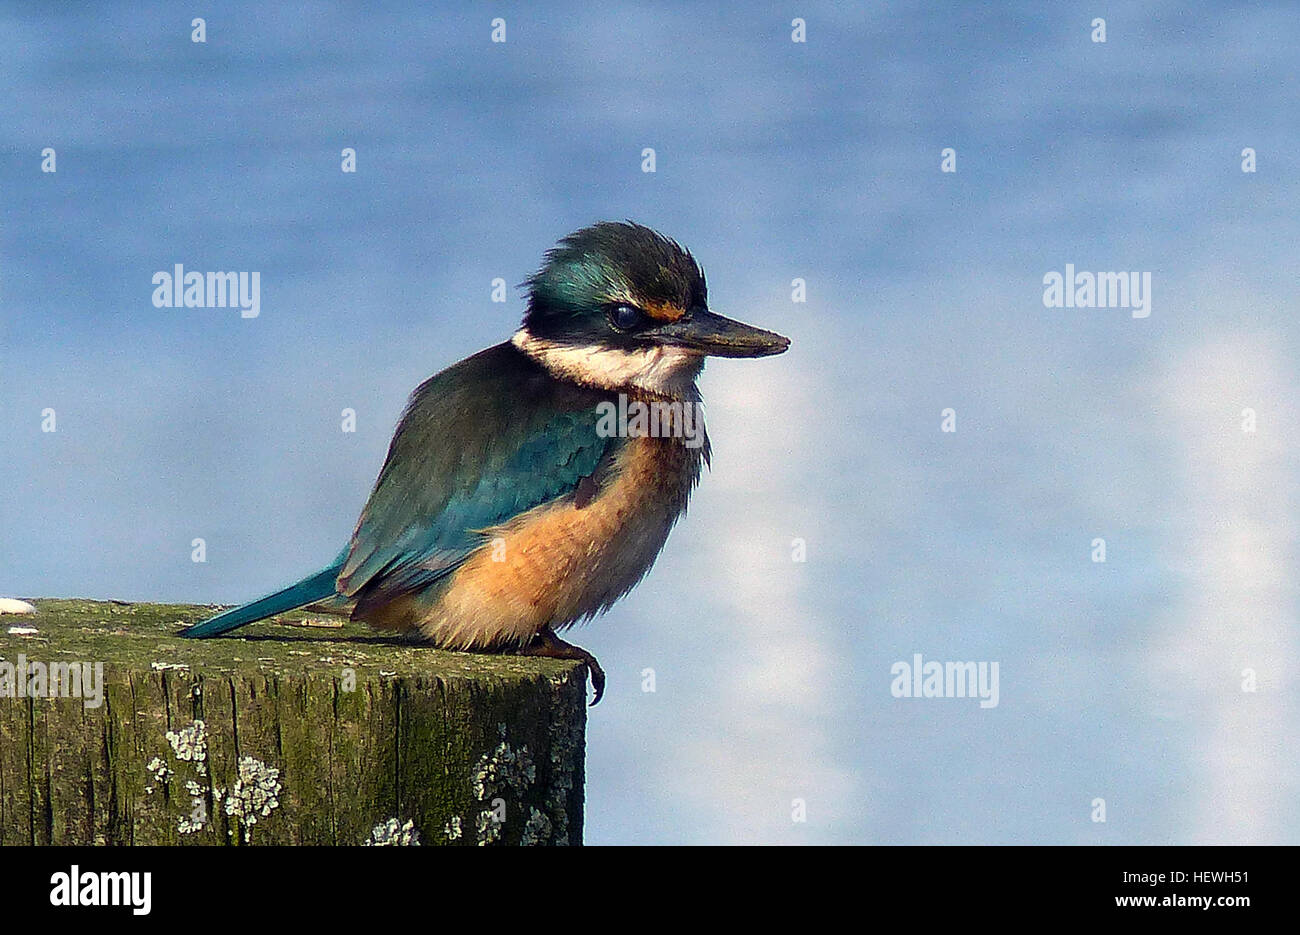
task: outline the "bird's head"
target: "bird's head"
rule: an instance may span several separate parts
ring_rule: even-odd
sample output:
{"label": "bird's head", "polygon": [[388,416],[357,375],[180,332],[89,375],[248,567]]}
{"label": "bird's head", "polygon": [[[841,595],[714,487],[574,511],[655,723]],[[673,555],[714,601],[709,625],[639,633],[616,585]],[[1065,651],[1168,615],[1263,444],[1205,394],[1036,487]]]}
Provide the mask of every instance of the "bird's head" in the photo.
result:
{"label": "bird's head", "polygon": [[761,357],[784,352],[790,344],[787,338],[710,312],[703,272],[688,251],[672,240],[648,228],[632,223],[602,222],[570,234],[546,255],[543,267],[527,281],[529,302],[521,330],[515,335],[514,344],[560,377],[610,389],[636,387],[669,396],[681,396],[693,385],[706,356]]}

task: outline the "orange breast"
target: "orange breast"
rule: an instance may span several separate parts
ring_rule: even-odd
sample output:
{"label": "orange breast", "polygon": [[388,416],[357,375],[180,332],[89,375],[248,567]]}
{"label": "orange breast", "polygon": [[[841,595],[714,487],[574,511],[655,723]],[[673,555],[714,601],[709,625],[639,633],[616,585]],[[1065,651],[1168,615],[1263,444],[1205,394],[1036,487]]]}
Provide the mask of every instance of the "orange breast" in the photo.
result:
{"label": "orange breast", "polygon": [[536,508],[486,532],[489,541],[456,571],[432,607],[417,599],[393,607],[374,623],[404,628],[415,626],[434,643],[450,648],[490,648],[524,644],[544,625],[560,628],[605,609],[637,583],[653,563],[676,519],[681,515],[700,472],[702,449],[688,449],[679,438],[635,438],[625,440],[596,496],[579,510],[572,495]]}

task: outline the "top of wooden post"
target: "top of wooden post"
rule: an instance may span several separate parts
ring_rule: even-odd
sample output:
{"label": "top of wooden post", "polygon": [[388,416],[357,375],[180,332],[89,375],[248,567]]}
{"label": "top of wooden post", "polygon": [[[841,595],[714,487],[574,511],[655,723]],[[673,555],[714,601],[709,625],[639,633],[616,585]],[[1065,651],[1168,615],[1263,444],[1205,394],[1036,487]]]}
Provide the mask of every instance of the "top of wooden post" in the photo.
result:
{"label": "top of wooden post", "polygon": [[[36,613],[0,615],[0,844],[581,844],[587,672],[577,661],[443,651],[383,635],[341,618],[301,611],[242,628],[227,638],[181,639],[177,631],[214,613],[215,607],[34,598]],[[79,690],[68,693],[69,666],[77,669]]]}

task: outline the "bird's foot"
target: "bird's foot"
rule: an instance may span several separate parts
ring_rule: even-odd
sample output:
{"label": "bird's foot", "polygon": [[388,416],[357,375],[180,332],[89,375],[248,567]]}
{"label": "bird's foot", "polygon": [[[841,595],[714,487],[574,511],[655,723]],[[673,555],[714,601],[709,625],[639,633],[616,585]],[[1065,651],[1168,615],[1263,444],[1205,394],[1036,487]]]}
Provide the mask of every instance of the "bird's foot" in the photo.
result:
{"label": "bird's foot", "polygon": [[532,642],[517,652],[522,655],[562,659],[574,659],[584,662],[589,669],[594,696],[591,705],[599,703],[604,691],[606,678],[602,668],[594,656],[586,650],[560,639],[549,626],[536,633]]}

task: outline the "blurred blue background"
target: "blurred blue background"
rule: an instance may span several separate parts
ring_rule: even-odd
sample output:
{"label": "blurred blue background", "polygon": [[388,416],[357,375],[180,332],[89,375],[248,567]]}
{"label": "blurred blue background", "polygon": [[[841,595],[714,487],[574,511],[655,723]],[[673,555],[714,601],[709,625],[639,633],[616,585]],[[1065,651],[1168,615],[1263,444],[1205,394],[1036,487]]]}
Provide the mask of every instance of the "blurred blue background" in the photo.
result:
{"label": "blurred blue background", "polygon": [[[1064,4],[533,5],[309,4],[292,11],[258,3],[172,4],[0,5],[0,594],[240,603],[324,565],[349,535],[409,391],[427,375],[512,334],[523,302],[492,303],[491,279],[519,283],[560,235],[601,218],[634,218],[683,241],[705,265],[713,308],[792,336],[793,350],[775,360],[711,362],[703,378],[714,464],[650,577],[613,611],[571,636],[604,661],[611,689],[589,723],[588,843],[1297,843],[1300,839],[1296,605],[1298,136],[1297,17],[1288,4],[1109,3],[1087,10]],[[919,651],[926,659],[999,661],[1001,704],[892,698],[890,665]],[[1152,272],[1153,312],[1044,308],[1042,276],[1066,266]],[[193,270],[260,270],[262,310],[153,308],[151,276],[178,262]],[[191,17],[206,17],[207,43],[191,42]],[[357,149],[357,173],[340,172],[342,148]],[[957,150],[957,173],[940,173],[942,148]],[[507,20],[507,42],[489,41],[493,16]],[[190,562],[192,538],[207,540],[207,563]],[[807,43],[791,42],[792,17],[807,20]],[[57,173],[39,171],[44,147],[57,150]],[[1093,16],[1106,17],[1107,42],[1091,41]],[[342,409],[357,410],[356,434],[340,431]],[[1243,148],[1257,150],[1258,172],[1241,172]],[[957,411],[957,432],[940,432],[941,410]],[[807,280],[807,303],[791,302],[793,278]],[[656,149],[657,173],[640,171],[644,147]],[[57,433],[40,431],[43,409],[57,411]],[[1107,540],[1107,562],[1090,560],[1095,537]],[[792,540],[807,541],[807,562],[792,562]],[[1244,408],[1256,410],[1258,431],[1242,432]]]}

